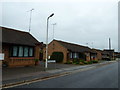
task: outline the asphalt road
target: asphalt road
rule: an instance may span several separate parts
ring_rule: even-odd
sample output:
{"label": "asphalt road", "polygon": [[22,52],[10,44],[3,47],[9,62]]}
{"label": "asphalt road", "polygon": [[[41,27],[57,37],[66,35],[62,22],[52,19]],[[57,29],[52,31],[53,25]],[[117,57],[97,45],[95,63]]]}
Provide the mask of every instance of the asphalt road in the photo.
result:
{"label": "asphalt road", "polygon": [[38,82],[33,83],[26,85],[18,86],[13,88],[118,88],[118,62],[117,62],[115,63],[114,63],[102,66],[98,68],[89,70],[87,71],[79,72],[65,76],[60,77],[51,79]]}

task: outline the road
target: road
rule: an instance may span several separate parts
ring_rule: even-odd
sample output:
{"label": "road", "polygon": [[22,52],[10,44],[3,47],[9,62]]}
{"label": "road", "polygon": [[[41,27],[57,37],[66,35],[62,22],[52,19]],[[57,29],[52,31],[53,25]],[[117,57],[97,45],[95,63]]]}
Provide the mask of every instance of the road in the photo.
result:
{"label": "road", "polygon": [[63,76],[59,77],[46,80],[33,83],[26,85],[18,86],[13,88],[118,88],[118,62],[117,62],[115,63],[114,63],[106,65],[93,69],[81,72],[79,72],[65,76]]}

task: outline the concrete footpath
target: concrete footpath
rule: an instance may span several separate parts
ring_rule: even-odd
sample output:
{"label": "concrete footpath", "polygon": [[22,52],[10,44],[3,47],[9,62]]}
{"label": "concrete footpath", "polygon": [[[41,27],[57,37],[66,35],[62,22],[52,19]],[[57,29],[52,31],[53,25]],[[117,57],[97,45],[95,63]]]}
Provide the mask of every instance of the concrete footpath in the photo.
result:
{"label": "concrete footpath", "polygon": [[109,64],[117,61],[102,61],[96,64],[83,65],[79,65],[63,64],[48,64],[48,68],[46,71],[44,68],[44,63],[42,62],[41,61],[39,66],[24,67],[10,68],[3,68],[2,73],[3,71],[2,75],[3,79],[2,82],[2,86],[4,87],[10,84],[14,84],[19,82],[23,82],[33,80],[39,78],[39,79],[41,78],[48,77],[61,74],[64,73],[66,73],[78,71],[83,71],[88,70],[94,68],[96,68],[103,65]]}

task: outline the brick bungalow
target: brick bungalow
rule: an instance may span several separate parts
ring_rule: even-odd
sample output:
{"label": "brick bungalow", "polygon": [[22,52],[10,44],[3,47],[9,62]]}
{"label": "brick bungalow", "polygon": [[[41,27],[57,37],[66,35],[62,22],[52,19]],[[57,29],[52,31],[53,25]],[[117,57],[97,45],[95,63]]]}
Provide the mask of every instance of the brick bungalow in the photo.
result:
{"label": "brick bungalow", "polygon": [[8,65],[6,66],[11,67],[24,66],[35,65],[35,60],[38,59],[39,59],[40,45],[41,43],[34,38],[30,33],[22,31],[17,30],[4,27],[0,27],[1,28],[0,30],[2,30],[2,53],[4,53],[5,57],[4,57],[5,59],[3,60],[3,64]]}
{"label": "brick bungalow", "polygon": [[114,52],[114,56],[115,60],[116,58],[120,58],[120,52]]}
{"label": "brick bungalow", "polygon": [[[79,59],[87,60],[91,60],[95,59],[93,60],[97,59],[96,55],[98,54],[92,50],[88,47],[76,44],[66,42],[58,40],[54,40],[50,42],[48,46],[48,56],[51,56],[53,52],[62,52],[64,57],[63,59],[63,63],[67,62],[68,60],[72,60],[76,58]],[[45,54],[46,56],[45,51],[45,47],[43,52],[44,52],[43,60],[44,59],[46,58]]]}
{"label": "brick bungalow", "polygon": [[114,59],[114,50],[113,49],[109,50],[110,49],[105,49],[102,51],[107,53],[107,59],[111,60]]}
{"label": "brick bungalow", "polygon": [[94,50],[97,54],[97,58],[98,60],[102,60],[102,50],[98,49],[91,49]]}
{"label": "brick bungalow", "polygon": [[103,50],[101,54],[102,54],[102,60],[110,60],[109,57],[109,53],[108,52]]}

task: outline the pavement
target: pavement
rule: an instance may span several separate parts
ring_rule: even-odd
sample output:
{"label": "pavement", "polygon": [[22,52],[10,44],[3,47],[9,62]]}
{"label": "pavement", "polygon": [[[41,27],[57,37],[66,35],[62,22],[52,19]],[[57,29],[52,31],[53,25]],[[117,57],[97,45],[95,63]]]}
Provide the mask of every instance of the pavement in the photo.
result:
{"label": "pavement", "polygon": [[23,84],[20,85],[20,84],[10,88],[14,88],[17,89],[21,88],[25,88],[29,89],[34,88],[41,88],[39,89],[48,88],[80,88],[80,90],[81,90],[82,87],[82,90],[84,90],[84,88],[90,89],[88,88],[96,88],[94,89],[102,88],[98,90],[100,90],[106,88],[108,90],[112,88],[114,90],[117,88],[118,88],[119,84],[118,82],[119,80],[118,75],[119,77],[118,70],[118,62],[114,62],[116,63],[105,64],[107,65],[102,65],[97,68],[90,67],[92,68],[90,69],[86,68],[82,71],[80,70],[82,69],[80,69],[76,71],[76,70],[71,73],[66,74],[58,76],[47,78],[41,79],[36,81],[36,80],[31,82],[27,82]]}
{"label": "pavement", "polygon": [[115,62],[117,61],[100,61],[99,63],[95,64],[83,65],[79,65],[65,64],[61,64],[49,63],[48,65],[48,69],[46,70],[45,71],[44,64],[43,62],[40,62],[40,65],[36,66],[25,67],[9,68],[3,68],[2,73],[2,86],[5,87],[8,85],[8,87],[11,83],[11,85],[16,83],[28,81],[33,80],[39,78],[39,79],[41,78],[48,77],[64,73],[67,73],[79,70],[84,71],[82,70],[87,70],[93,68],[103,65],[104,65]]}

